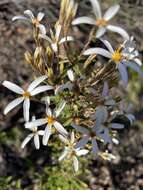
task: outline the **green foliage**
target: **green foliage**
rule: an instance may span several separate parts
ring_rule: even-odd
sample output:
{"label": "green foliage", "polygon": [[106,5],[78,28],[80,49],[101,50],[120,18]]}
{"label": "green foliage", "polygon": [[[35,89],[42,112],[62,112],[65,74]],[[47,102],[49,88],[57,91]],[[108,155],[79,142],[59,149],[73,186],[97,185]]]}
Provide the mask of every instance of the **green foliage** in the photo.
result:
{"label": "green foliage", "polygon": [[56,166],[54,167],[46,167],[44,171],[44,173],[40,179],[40,189],[43,190],[76,190],[88,190],[88,186],[83,182],[76,176],[71,172],[69,168],[67,170],[69,171],[64,171],[60,168]]}

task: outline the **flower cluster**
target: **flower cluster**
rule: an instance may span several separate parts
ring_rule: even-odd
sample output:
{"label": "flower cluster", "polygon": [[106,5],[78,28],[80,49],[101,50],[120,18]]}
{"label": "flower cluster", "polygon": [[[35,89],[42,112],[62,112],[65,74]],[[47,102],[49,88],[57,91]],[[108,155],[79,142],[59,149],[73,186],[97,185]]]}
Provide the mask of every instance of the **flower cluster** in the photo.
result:
{"label": "flower cluster", "polygon": [[[35,148],[40,149],[40,136],[42,136],[42,145],[47,146],[53,134],[64,148],[63,152],[58,161],[67,159],[72,161],[74,169],[77,173],[79,167],[78,160],[78,156],[90,154],[94,157],[98,155],[102,158],[110,161],[116,157],[108,150],[108,144],[119,144],[118,135],[118,130],[122,130],[125,126],[124,122],[117,119],[121,116],[127,119],[130,124],[134,123],[135,118],[132,114],[128,113],[129,109],[125,107],[123,97],[119,91],[128,86],[128,70],[130,68],[139,74],[139,78],[143,76],[141,69],[142,64],[139,58],[139,54],[136,49],[136,45],[133,37],[130,37],[126,31],[118,26],[114,26],[109,23],[112,18],[116,15],[119,10],[120,6],[116,5],[110,7],[102,17],[100,3],[96,0],[89,0],[92,6],[95,17],[83,17],[75,18],[77,7],[79,5],[72,0],[62,0],[59,19],[52,28],[48,29],[41,22],[45,13],[39,13],[36,19],[33,13],[29,10],[24,11],[24,16],[14,16],[13,21],[20,19],[28,21],[32,24],[34,32],[35,49],[30,51],[26,51],[25,56],[26,61],[42,76],[36,78],[25,91],[15,84],[8,81],[3,81],[3,86],[19,95],[17,98],[7,105],[3,113],[6,114],[21,103],[23,103],[23,112],[25,124],[25,129],[29,130],[30,134],[25,138],[21,146],[23,149],[33,137]],[[82,50],[77,43],[73,28],[80,24],[88,24],[93,25],[93,31],[89,34],[88,41]],[[43,110],[46,112],[36,120],[37,115],[31,118],[30,109],[30,101],[43,101],[44,98]],[[123,38],[123,41],[117,45],[117,49],[113,48],[109,41],[105,40],[104,36],[107,30],[120,34]],[[98,46],[95,40],[97,37],[100,41],[102,46]],[[44,93],[44,97],[40,97],[41,93]],[[42,82],[43,85],[39,86]],[[71,35],[73,31],[73,36]]]}

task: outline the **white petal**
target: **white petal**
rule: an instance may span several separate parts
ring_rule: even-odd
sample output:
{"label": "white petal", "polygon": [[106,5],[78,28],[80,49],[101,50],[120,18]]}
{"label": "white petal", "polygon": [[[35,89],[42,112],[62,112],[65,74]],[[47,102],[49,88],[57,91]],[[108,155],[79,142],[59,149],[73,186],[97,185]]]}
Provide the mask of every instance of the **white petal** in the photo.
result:
{"label": "white petal", "polygon": [[63,136],[64,135],[59,135],[60,140],[65,144],[68,144],[69,143],[68,139]]}
{"label": "white petal", "polygon": [[35,134],[34,138],[34,142],[36,149],[39,149],[40,148],[39,135],[37,134]]}
{"label": "white petal", "polygon": [[35,121],[36,119],[35,115],[33,116],[32,117],[32,121]]}
{"label": "white petal", "polygon": [[51,45],[52,49],[55,53],[58,51],[58,44],[56,43],[52,43]]}
{"label": "white petal", "polygon": [[128,75],[126,66],[125,66],[121,63],[119,63],[118,66],[117,65],[121,78],[121,79],[123,82],[126,87],[128,83]]}
{"label": "white petal", "polygon": [[64,108],[66,104],[66,101],[62,101],[59,106],[58,109],[55,110],[55,116],[58,117]]}
{"label": "white petal", "polygon": [[46,91],[54,89],[53,88],[53,87],[49,85],[42,85],[44,86],[40,86],[36,88],[32,91],[31,92],[31,96],[33,96]]}
{"label": "white petal", "polygon": [[101,55],[108,58],[112,58],[110,57],[112,56],[110,52],[102,48],[91,48],[89,49],[88,49],[82,54],[86,55],[90,55],[94,54]]}
{"label": "white petal", "polygon": [[54,124],[54,126],[60,134],[64,135],[68,135],[68,133],[64,128],[59,122],[55,121]]}
{"label": "white petal", "polygon": [[18,94],[22,94],[21,95],[25,92],[24,91],[22,88],[15,84],[9,81],[5,81],[1,84],[10,90]]}
{"label": "white petal", "polygon": [[74,79],[74,74],[72,69],[69,69],[67,72],[68,77],[73,83]]}
{"label": "white petal", "polygon": [[112,46],[109,41],[105,40],[102,40],[101,38],[101,40],[108,49],[113,55],[114,52],[114,48],[113,50]]}
{"label": "white petal", "polygon": [[85,127],[78,126],[73,123],[72,122],[72,127],[78,131],[79,132],[84,133],[82,134],[87,134],[88,136],[89,132],[88,129],[84,128]]}
{"label": "white petal", "polygon": [[142,63],[140,59],[136,58],[133,60],[140,66],[142,66]]}
{"label": "white petal", "polygon": [[26,129],[33,131],[31,132],[36,131],[37,131],[37,127],[36,126],[32,126]]}
{"label": "white petal", "polygon": [[19,20],[30,20],[24,16],[20,15],[21,16],[14,16],[12,19],[12,21]]}
{"label": "white petal", "polygon": [[123,124],[115,123],[111,123],[110,126],[111,128],[116,129],[123,129],[124,127],[124,125]]}
{"label": "white petal", "polygon": [[50,103],[50,96],[48,96],[44,97],[43,101],[44,100],[46,105],[49,107]]}
{"label": "white petal", "polygon": [[72,145],[75,141],[75,136],[73,131],[72,130],[71,137],[71,143]]}
{"label": "white petal", "polygon": [[117,145],[119,144],[119,140],[115,138],[112,138],[112,142]]}
{"label": "white petal", "polygon": [[23,105],[23,113],[25,121],[28,122],[29,120],[29,112],[30,106],[30,102],[29,98],[25,98]]}
{"label": "white petal", "polygon": [[39,38],[40,37],[46,40],[51,44],[53,43],[51,39],[51,37],[50,39],[47,35],[41,34],[39,34]]}
{"label": "white petal", "polygon": [[64,159],[67,155],[69,153],[69,149],[67,148],[66,147],[62,154],[59,158],[58,160],[60,161]]}
{"label": "white petal", "polygon": [[21,98],[17,98],[8,104],[4,110],[4,114],[6,114],[14,108],[21,103],[24,99],[23,97],[19,97]]}
{"label": "white petal", "polygon": [[111,7],[105,12],[105,13],[103,17],[104,19],[108,21],[109,20],[114,17],[117,13],[119,11],[120,7],[119,5],[115,5]]}
{"label": "white petal", "polygon": [[62,27],[60,24],[57,24],[56,27],[56,32],[55,37],[57,40],[58,42],[59,40],[59,39]]}
{"label": "white petal", "polygon": [[43,136],[44,134],[44,130],[39,130],[38,133],[38,135]]}
{"label": "white petal", "polygon": [[108,24],[107,29],[113,31],[111,32],[115,32],[121,35],[125,40],[129,40],[129,36],[127,32],[123,29],[120,27],[115,26],[111,25],[109,25]]}
{"label": "white petal", "polygon": [[92,139],[92,153],[95,154],[99,151],[99,150],[96,139]]}
{"label": "white petal", "polygon": [[45,35],[46,33],[46,29],[44,25],[43,24],[39,24],[37,27],[39,28],[41,34]]}
{"label": "white petal", "polygon": [[99,20],[102,16],[100,5],[98,1],[99,0],[90,0],[91,3],[93,8],[94,13]]}
{"label": "white petal", "polygon": [[72,25],[85,24],[95,25],[96,22],[95,19],[88,17],[78,17],[80,18],[76,18],[74,21],[73,19]]}
{"label": "white petal", "polygon": [[47,125],[44,132],[43,141],[43,145],[47,145],[49,139],[51,134],[51,125]]}
{"label": "white petal", "polygon": [[21,148],[23,149],[26,145],[32,138],[34,135],[33,134],[29,134],[22,143]]}
{"label": "white petal", "polygon": [[85,146],[89,140],[89,136],[87,135],[85,136],[83,136],[82,139],[77,142],[75,148],[81,148]]}
{"label": "white petal", "polygon": [[39,77],[32,82],[29,86],[27,90],[29,91],[27,92],[32,92],[30,91],[34,90],[34,88],[35,88],[47,78],[47,77],[48,76],[44,75],[40,77]]}
{"label": "white petal", "polygon": [[73,156],[73,165],[75,172],[77,172],[79,168],[79,165],[78,160],[76,156]]}
{"label": "white petal", "polygon": [[46,107],[46,113],[48,116],[52,116],[52,111],[47,105]]}
{"label": "white petal", "polygon": [[85,149],[81,149],[83,150],[79,150],[76,152],[77,156],[80,156],[88,154],[89,150]]}
{"label": "white petal", "polygon": [[37,16],[37,18],[40,22],[42,20],[45,14],[41,12],[39,12]]}
{"label": "white petal", "polygon": [[104,27],[99,27],[99,28],[96,33],[96,38],[100,38],[105,34],[106,30],[106,28]]}
{"label": "white petal", "polygon": [[63,42],[74,41],[74,38],[70,36],[69,36],[62,38],[59,43],[60,44],[65,43]]}
{"label": "white petal", "polygon": [[28,16],[31,20],[34,19],[34,16],[31,10],[28,10],[24,11],[24,14]]}
{"label": "white petal", "polygon": [[31,122],[27,122],[25,125],[26,128],[29,128],[33,126],[33,125],[38,127],[39,126],[43,125],[47,123],[47,119],[38,119],[36,120]]}

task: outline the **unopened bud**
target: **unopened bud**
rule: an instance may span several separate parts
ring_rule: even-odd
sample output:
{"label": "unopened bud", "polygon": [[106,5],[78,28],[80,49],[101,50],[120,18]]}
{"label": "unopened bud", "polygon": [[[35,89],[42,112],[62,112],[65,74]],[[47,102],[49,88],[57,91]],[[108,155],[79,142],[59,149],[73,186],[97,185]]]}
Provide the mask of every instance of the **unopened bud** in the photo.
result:
{"label": "unopened bud", "polygon": [[24,55],[25,59],[28,64],[32,64],[33,59],[31,53],[28,51],[26,51]]}

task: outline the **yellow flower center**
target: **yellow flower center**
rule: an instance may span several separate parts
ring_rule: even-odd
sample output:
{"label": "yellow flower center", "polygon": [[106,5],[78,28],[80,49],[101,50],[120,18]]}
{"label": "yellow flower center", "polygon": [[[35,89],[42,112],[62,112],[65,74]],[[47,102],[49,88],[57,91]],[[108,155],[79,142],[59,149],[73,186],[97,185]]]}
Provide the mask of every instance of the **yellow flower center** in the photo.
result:
{"label": "yellow flower center", "polygon": [[33,25],[38,26],[40,23],[38,19],[33,19],[32,21]]}
{"label": "yellow flower center", "polygon": [[108,23],[109,22],[104,19],[99,19],[96,21],[96,25],[99,26],[106,26]]}
{"label": "yellow flower center", "polygon": [[31,96],[29,92],[28,93],[27,91],[23,93],[23,97],[26,97],[24,98],[29,97]]}
{"label": "yellow flower center", "polygon": [[112,54],[112,60],[117,63],[121,61],[122,57],[122,55],[118,50],[116,51]]}
{"label": "yellow flower center", "polygon": [[48,124],[51,125],[55,122],[55,118],[52,116],[48,116],[47,119]]}

